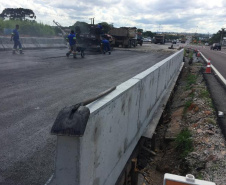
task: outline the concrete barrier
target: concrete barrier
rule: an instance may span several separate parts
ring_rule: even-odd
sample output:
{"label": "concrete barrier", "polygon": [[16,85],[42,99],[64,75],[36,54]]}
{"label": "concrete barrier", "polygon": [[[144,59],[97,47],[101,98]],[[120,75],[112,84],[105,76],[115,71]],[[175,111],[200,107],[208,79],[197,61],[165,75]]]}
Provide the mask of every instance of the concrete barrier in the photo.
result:
{"label": "concrete barrier", "polygon": [[14,44],[13,41],[10,41],[10,37],[0,37],[0,39],[1,39],[4,50],[12,50]]}
{"label": "concrete barrier", "polygon": [[2,44],[2,39],[0,37],[0,51],[3,51],[4,49],[3,42]]}
{"label": "concrete barrier", "polygon": [[[23,49],[30,49],[53,48],[60,48],[67,47],[63,38],[52,38],[34,37],[20,37],[20,39]],[[10,37],[0,37],[0,50],[12,50],[14,43],[13,41],[10,41]]]}
{"label": "concrete barrier", "polygon": [[[163,105],[162,101],[168,94],[168,89],[173,87],[181,69],[183,57],[183,50],[181,50],[131,79],[118,86],[115,91],[95,102],[88,105],[91,114],[84,133],[83,137],[74,137],[66,135],[57,135],[57,142],[55,173],[50,183],[52,185],[56,184],[65,185],[114,185],[124,167],[140,138],[146,131],[149,125],[153,125],[151,121],[156,113]],[[154,127],[148,130],[154,132]]]}

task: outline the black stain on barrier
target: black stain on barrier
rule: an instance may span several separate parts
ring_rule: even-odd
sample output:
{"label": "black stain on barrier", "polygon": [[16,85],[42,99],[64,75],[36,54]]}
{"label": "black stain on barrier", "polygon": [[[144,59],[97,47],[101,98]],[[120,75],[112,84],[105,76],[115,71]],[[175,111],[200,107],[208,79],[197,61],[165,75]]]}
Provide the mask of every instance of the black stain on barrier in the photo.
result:
{"label": "black stain on barrier", "polygon": [[126,138],[124,142],[124,154],[126,152],[128,145],[128,139]]}
{"label": "black stain on barrier", "polygon": [[97,142],[98,138],[101,133],[101,127],[100,126],[101,124],[99,119],[95,124],[94,135],[94,142]]}
{"label": "black stain on barrier", "polygon": [[148,108],[146,115],[146,118],[148,118],[151,112],[151,108]]}
{"label": "black stain on barrier", "polygon": [[130,112],[130,111],[132,100],[131,96],[129,97],[128,108],[128,112]]}
{"label": "black stain on barrier", "polygon": [[121,107],[121,112],[124,112],[125,106],[125,101],[124,99]]}
{"label": "black stain on barrier", "polygon": [[153,78],[151,78],[150,81],[150,88],[152,86],[153,82]]}
{"label": "black stain on barrier", "polygon": [[139,130],[141,127],[141,122],[139,120],[137,124],[137,129]]}
{"label": "black stain on barrier", "polygon": [[122,155],[122,152],[121,147],[118,152],[118,158],[120,159]]}

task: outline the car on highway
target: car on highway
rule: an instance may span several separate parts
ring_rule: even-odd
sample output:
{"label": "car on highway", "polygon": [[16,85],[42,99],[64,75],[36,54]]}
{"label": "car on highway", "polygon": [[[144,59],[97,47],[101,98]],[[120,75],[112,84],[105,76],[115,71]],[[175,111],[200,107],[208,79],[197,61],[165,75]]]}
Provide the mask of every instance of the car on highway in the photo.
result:
{"label": "car on highway", "polygon": [[220,43],[213,43],[213,45],[211,45],[210,49],[213,50],[217,49],[215,50],[221,50],[221,46]]}
{"label": "car on highway", "polygon": [[177,40],[173,40],[172,43],[172,44],[176,44],[177,42]]}
{"label": "car on highway", "polygon": [[143,41],[146,42],[151,42],[153,41],[149,38],[144,38]]}

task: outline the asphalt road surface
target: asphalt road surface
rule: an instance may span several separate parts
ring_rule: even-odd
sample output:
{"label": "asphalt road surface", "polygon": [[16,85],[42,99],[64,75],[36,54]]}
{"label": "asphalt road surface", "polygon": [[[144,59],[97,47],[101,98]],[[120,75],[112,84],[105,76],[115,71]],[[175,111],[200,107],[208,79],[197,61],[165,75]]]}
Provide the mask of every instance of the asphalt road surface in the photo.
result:
{"label": "asphalt road surface", "polygon": [[226,49],[222,48],[222,50],[220,51],[214,50],[210,50],[210,46],[191,46],[192,48],[200,50],[202,52],[206,58],[211,60],[211,64],[220,72],[222,76],[226,79]]}
{"label": "asphalt road surface", "polygon": [[109,88],[118,85],[155,64],[170,55],[172,53],[162,51],[152,52],[114,51],[111,55],[91,54],[86,55],[84,59],[79,58],[75,59],[65,57],[66,49],[50,49],[48,50],[35,50],[25,51],[25,55],[12,55],[11,52],[0,52],[0,137],[0,185],[43,185],[53,173],[54,165],[56,136],[50,135],[50,130],[58,113],[63,107],[71,105],[92,97]]}

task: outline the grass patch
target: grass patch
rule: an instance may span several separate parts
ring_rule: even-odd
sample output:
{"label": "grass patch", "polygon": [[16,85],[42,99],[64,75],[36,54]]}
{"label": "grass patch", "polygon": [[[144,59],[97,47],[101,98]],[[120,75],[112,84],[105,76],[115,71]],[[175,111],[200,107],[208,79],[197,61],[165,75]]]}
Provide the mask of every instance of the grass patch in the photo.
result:
{"label": "grass patch", "polygon": [[210,107],[215,111],[215,109],[212,99],[210,97],[206,99],[207,102]]}
{"label": "grass patch", "polygon": [[177,136],[175,140],[175,143],[177,151],[180,153],[180,158],[184,159],[189,153],[193,151],[193,143],[191,138],[192,136],[191,131],[186,128],[187,129],[183,129]]}
{"label": "grass patch", "polygon": [[203,66],[203,64],[201,63],[196,63],[193,65],[198,66]]}
{"label": "grass patch", "polygon": [[202,98],[209,98],[210,96],[209,92],[205,89],[201,90],[199,97]]}
{"label": "grass patch", "polygon": [[203,180],[204,179],[202,174],[203,173],[199,172],[196,177],[198,179]]}
{"label": "grass patch", "polygon": [[190,51],[189,54],[188,58],[191,59],[189,58],[193,58],[193,51]]}
{"label": "grass patch", "polygon": [[206,120],[209,124],[216,125],[216,121],[215,120],[211,118],[207,118]]}
{"label": "grass patch", "polygon": [[189,97],[191,97],[193,99],[195,95],[193,91],[190,95],[189,93]]}
{"label": "grass patch", "polygon": [[187,77],[186,81],[187,83],[186,88],[187,90],[191,88],[191,85],[196,83],[197,79],[197,76],[193,74],[189,74]]}

